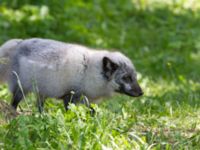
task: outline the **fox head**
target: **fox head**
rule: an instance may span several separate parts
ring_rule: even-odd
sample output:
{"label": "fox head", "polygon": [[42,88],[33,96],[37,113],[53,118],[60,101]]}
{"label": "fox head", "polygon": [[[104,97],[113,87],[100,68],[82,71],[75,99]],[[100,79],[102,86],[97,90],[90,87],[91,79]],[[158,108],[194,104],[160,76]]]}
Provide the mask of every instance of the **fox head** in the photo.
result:
{"label": "fox head", "polygon": [[125,94],[129,96],[136,97],[143,95],[143,92],[137,81],[137,78],[135,69],[132,63],[127,57],[120,53],[113,53],[109,55],[104,57],[103,57],[102,61],[103,61],[102,65],[103,69],[103,74],[106,79],[114,89],[115,92],[121,93]]}

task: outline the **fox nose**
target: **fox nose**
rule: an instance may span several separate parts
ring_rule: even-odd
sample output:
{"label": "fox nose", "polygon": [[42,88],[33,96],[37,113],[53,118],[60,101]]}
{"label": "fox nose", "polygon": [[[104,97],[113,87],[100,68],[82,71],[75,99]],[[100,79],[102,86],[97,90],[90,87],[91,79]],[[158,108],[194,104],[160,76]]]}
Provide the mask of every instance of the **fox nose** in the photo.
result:
{"label": "fox nose", "polygon": [[140,91],[138,94],[138,96],[142,96],[144,94],[143,91]]}
{"label": "fox nose", "polygon": [[142,96],[143,94],[143,89],[142,91],[141,87],[138,87],[136,90],[137,96]]}

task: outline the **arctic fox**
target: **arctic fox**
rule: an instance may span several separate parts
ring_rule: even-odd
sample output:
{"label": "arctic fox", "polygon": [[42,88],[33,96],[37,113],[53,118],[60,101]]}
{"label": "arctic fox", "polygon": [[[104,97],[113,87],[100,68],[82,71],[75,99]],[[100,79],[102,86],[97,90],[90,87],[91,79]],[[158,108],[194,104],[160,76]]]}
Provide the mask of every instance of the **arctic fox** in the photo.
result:
{"label": "arctic fox", "polygon": [[[119,52],[110,52],[106,50],[96,50],[81,45],[71,44],[48,39],[34,38],[31,39],[23,40],[16,46],[15,51],[11,59],[11,68],[8,83],[13,96],[11,104],[16,110],[19,103],[23,98],[23,96],[30,92],[36,92],[39,100],[39,110],[43,108],[44,100],[45,98],[50,97],[63,99],[66,110],[70,101],[75,103],[79,101],[82,95],[86,96],[89,100],[95,102],[95,100],[101,97],[113,95],[111,93],[117,92],[129,95],[134,97],[143,95],[143,93],[137,81],[135,68],[130,60],[126,56]],[[74,96],[71,95],[70,91],[74,91]]]}

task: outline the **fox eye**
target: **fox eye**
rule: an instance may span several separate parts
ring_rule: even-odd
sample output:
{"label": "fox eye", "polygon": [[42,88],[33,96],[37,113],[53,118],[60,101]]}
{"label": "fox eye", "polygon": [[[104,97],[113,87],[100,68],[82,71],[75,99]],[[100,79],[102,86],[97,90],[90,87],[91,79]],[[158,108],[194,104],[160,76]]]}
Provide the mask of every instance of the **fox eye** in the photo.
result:
{"label": "fox eye", "polygon": [[132,82],[132,80],[131,76],[123,76],[122,79],[124,82],[128,83]]}

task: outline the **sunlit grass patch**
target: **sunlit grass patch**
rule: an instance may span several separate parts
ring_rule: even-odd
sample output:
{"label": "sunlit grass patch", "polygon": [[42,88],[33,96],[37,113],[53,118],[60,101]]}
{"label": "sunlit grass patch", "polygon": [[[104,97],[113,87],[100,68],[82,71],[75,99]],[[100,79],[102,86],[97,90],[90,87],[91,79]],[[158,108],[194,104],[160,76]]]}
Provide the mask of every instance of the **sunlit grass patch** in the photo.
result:
{"label": "sunlit grass patch", "polygon": [[46,148],[44,147],[53,148],[60,148],[58,149],[67,148],[79,149],[83,147],[87,149],[93,148],[97,149],[108,148],[120,148],[124,149],[139,148],[143,145],[144,147],[146,144],[140,138],[133,134],[121,132],[118,128],[120,122],[117,121],[117,116],[109,114],[108,112],[102,112],[102,110],[97,110],[96,115],[92,117],[84,106],[74,106],[72,103],[68,112],[64,113],[59,109],[52,111],[47,114],[46,113],[42,114],[34,113],[31,115],[21,115],[15,119],[11,121],[7,127],[6,134],[4,134],[2,138],[5,138],[4,148],[8,149],[14,146],[16,149],[21,148]]}
{"label": "sunlit grass patch", "polygon": [[153,9],[155,7],[164,7],[168,6],[170,8],[174,8],[171,10],[174,10],[176,12],[182,12],[184,8],[185,9],[190,9],[194,11],[198,10],[199,8],[200,10],[200,4],[198,0],[162,0],[164,1],[156,0],[143,0],[135,1],[137,0],[132,0],[132,3],[139,9],[146,9],[144,8]]}

